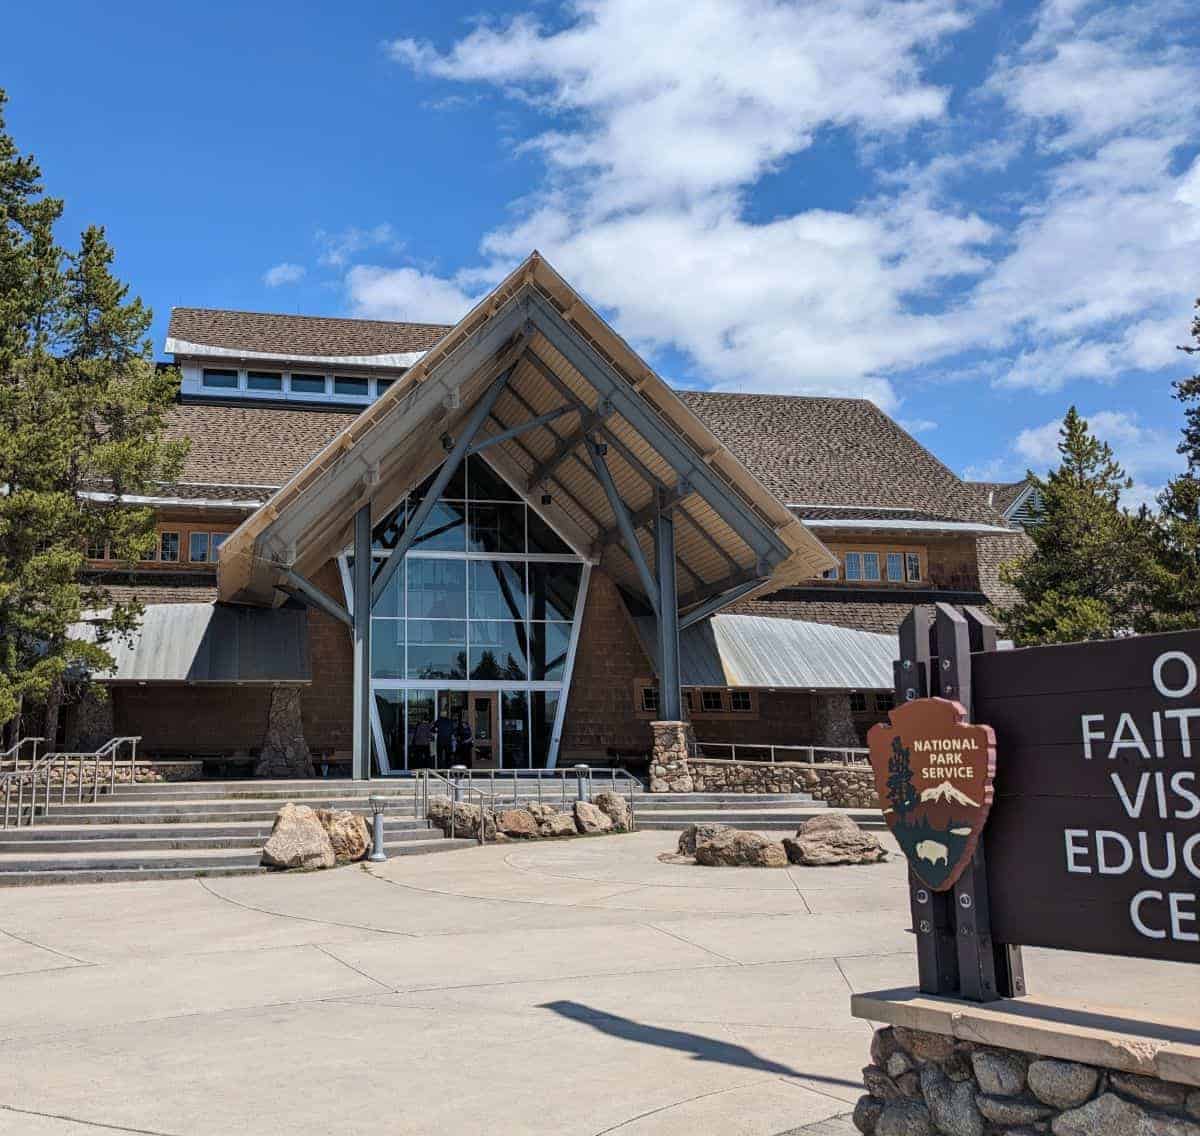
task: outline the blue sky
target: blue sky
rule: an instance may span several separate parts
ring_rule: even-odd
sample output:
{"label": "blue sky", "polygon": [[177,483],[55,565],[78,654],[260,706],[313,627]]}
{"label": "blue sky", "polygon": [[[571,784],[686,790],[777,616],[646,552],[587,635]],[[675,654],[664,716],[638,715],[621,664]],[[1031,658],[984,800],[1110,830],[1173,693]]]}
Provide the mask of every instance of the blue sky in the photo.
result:
{"label": "blue sky", "polygon": [[604,0],[488,6],[457,4],[210,3],[203,9],[133,2],[104,6],[68,1],[7,12],[0,71],[18,144],[39,156],[50,191],[67,199],[67,227],[106,223],[123,274],[154,308],[159,347],[171,304],[451,321],[536,246],[676,385],[872,397],[960,473],[1005,480],[1052,459],[1056,420],[1074,402],[1112,443],[1147,498],[1177,467],[1178,414],[1169,383],[1190,370],[1181,354],[1200,280],[1200,33],[1188,3],[793,0]]}

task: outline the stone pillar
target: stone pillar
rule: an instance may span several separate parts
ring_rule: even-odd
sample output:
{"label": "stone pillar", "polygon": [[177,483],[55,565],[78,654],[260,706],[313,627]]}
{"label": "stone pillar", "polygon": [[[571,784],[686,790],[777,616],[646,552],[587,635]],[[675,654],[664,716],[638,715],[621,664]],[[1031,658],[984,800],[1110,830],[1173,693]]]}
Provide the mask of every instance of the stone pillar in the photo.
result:
{"label": "stone pillar", "polygon": [[113,699],[114,693],[91,684],[86,687],[78,701],[68,708],[64,747],[69,752],[92,752],[115,736]]}
{"label": "stone pillar", "polygon": [[830,692],[813,695],[813,731],[812,744],[831,748],[850,747],[860,747],[862,743],[850,709],[849,694],[841,692]]}
{"label": "stone pillar", "polygon": [[650,763],[650,792],[692,792],[694,785],[688,760],[695,749],[695,737],[689,721],[656,721],[650,723],[653,736],[653,744]]}
{"label": "stone pillar", "polygon": [[261,754],[254,771],[255,777],[274,778],[311,778],[315,775],[311,755],[304,736],[301,713],[301,689],[296,686],[277,685],[272,688],[267,727]]}

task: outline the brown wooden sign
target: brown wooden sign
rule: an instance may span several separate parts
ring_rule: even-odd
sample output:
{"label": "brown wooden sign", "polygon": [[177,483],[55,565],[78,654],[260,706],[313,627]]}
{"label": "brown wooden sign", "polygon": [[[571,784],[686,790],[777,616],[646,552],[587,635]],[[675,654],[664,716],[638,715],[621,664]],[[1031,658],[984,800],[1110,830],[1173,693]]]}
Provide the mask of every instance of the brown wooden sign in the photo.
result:
{"label": "brown wooden sign", "polygon": [[967,725],[965,708],[956,701],[934,697],[906,702],[890,712],[890,724],[878,723],[868,733],[870,757],[885,818],[917,877],[936,892],[951,889],[971,860],[991,809],[996,758],[995,738],[989,725]]}
{"label": "brown wooden sign", "polygon": [[1100,642],[982,653],[972,656],[974,715],[993,726],[1000,750],[992,814],[984,838],[993,937],[1003,942],[1200,963],[1200,631]]}

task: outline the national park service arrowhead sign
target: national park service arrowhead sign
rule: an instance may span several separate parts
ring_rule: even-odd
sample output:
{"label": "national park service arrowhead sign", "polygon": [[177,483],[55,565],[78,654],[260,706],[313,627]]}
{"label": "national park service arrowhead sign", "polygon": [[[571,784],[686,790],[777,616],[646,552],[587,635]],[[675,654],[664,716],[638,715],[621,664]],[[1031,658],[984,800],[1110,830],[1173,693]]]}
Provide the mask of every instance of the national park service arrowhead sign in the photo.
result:
{"label": "national park service arrowhead sign", "polygon": [[935,697],[912,700],[889,712],[890,724],[878,723],[868,733],[870,758],[884,817],[905,854],[914,873],[934,891],[951,889],[971,860],[992,806],[995,769],[995,736],[990,726],[967,724],[965,708],[956,701]]}

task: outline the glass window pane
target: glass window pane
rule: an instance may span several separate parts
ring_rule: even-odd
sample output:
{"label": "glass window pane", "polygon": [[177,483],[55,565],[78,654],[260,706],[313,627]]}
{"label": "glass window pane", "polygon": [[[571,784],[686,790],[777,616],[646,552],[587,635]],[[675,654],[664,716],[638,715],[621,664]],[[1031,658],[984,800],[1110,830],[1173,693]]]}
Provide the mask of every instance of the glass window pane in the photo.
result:
{"label": "glass window pane", "polygon": [[[442,499],[465,500],[467,495],[466,488],[466,475],[467,463],[461,461],[441,495]],[[439,470],[435,469],[419,486],[410,493],[410,498],[418,499],[426,495]]]}
{"label": "glass window pane", "polygon": [[457,560],[425,559],[412,558],[407,561],[407,584],[408,618],[413,619],[465,619],[467,614],[466,591],[466,562]]}
{"label": "glass window pane", "polygon": [[395,380],[393,379],[378,379],[376,382],[376,386],[377,396],[381,396],[394,384]]}
{"label": "glass window pane", "polygon": [[368,394],[368,380],[364,378],[351,378],[334,376],[334,394],[366,398]]}
{"label": "glass window pane", "polygon": [[524,619],[526,615],[525,566],[522,562],[498,561],[470,561],[470,614],[473,619]]}
{"label": "glass window pane", "polygon": [[559,681],[563,678],[572,625],[568,623],[531,623],[530,631],[531,680]]}
{"label": "glass window pane", "polygon": [[215,533],[211,535],[210,552],[210,556],[213,561],[217,561],[219,550],[228,538],[229,534],[225,533]]}
{"label": "glass window pane", "polygon": [[893,553],[889,552],[886,559],[887,569],[887,578],[890,581],[901,582],[904,580],[904,572],[903,557],[901,553]]}
{"label": "glass window pane", "polygon": [[[402,565],[391,578],[380,597],[372,606],[373,617],[401,618],[405,615],[404,600],[404,584],[406,567]],[[354,577],[354,556],[347,556],[347,569],[352,588]],[[384,559],[375,559],[372,573],[376,577],[388,561]]]}
{"label": "glass window pane", "polygon": [[906,553],[906,572],[908,581],[917,581],[921,580],[921,574],[920,557],[918,553]]}
{"label": "glass window pane", "polygon": [[559,693],[555,691],[535,691],[530,693],[531,709],[531,765],[536,768],[546,768],[550,750],[554,723],[558,707]]}
{"label": "glass window pane", "polygon": [[528,671],[526,624],[509,620],[473,621],[470,626],[471,660],[470,675],[471,679],[487,679],[517,681],[526,680]]}
{"label": "glass window pane", "polygon": [[209,389],[236,389],[238,385],[238,370],[214,369],[204,368],[202,372],[202,387]]}
{"label": "glass window pane", "polygon": [[527,529],[528,549],[529,553],[558,554],[572,555],[573,551],[559,536],[547,522],[532,507],[527,510],[528,514]]}
{"label": "glass window pane", "polygon": [[380,722],[383,742],[391,769],[399,769],[404,767],[404,712],[403,691],[398,690],[376,691],[375,700]]}
{"label": "glass window pane", "polygon": [[527,768],[529,763],[528,697],[524,691],[504,691],[501,695],[501,725],[502,759],[503,765],[508,768]]}
{"label": "glass window pane", "polygon": [[465,679],[467,675],[465,646],[409,644],[408,651],[407,677],[414,679]]}
{"label": "glass window pane", "polygon": [[373,618],[371,628],[371,664],[373,678],[404,678],[405,623],[401,620]]}
{"label": "glass window pane", "polygon": [[381,521],[377,523],[373,531],[373,548],[377,550],[390,550],[395,547],[404,531],[406,522],[406,505],[407,499],[402,499],[398,505]]}
{"label": "glass window pane", "polygon": [[247,389],[257,391],[282,392],[283,378],[281,373],[253,371],[249,371],[247,375]]}
{"label": "glass window pane", "polygon": [[520,501],[520,497],[499,474],[494,471],[482,457],[471,455],[468,460],[468,485],[469,499],[477,501]]}
{"label": "glass window pane", "polygon": [[460,620],[421,620],[409,619],[407,626],[407,634],[409,643],[455,645],[465,645],[467,641],[467,622]]}
{"label": "glass window pane", "polygon": [[433,748],[434,742],[432,724],[436,717],[436,696],[434,691],[423,691],[409,690],[407,694],[407,720],[408,768],[430,768],[433,764]]}
{"label": "glass window pane", "polygon": [[292,373],[290,383],[291,392],[310,394],[325,394],[326,381],[324,376],[314,375],[303,375]]}
{"label": "glass window pane", "polygon": [[880,579],[880,568],[879,553],[869,552],[864,554],[863,558],[864,564],[864,576],[866,580],[876,581]]}
{"label": "glass window pane", "polygon": [[165,562],[178,562],[180,551],[180,536],[179,532],[163,531],[161,535],[161,548],[160,559]]}
{"label": "glass window pane", "polygon": [[[435,504],[413,543],[413,547],[431,551],[465,551],[465,504],[440,501]],[[415,500],[411,507],[415,510],[417,505]]]}
{"label": "glass window pane", "polygon": [[529,565],[530,617],[536,619],[569,620],[573,619],[582,576],[582,566],[578,564],[532,563]]}
{"label": "glass window pane", "polygon": [[192,532],[189,537],[189,561],[196,563],[208,561],[209,537],[208,533]]}
{"label": "glass window pane", "polygon": [[847,552],[845,559],[845,572],[847,581],[857,581],[862,579],[862,557],[861,553],[855,552]]}
{"label": "glass window pane", "polygon": [[470,504],[470,527],[468,547],[470,551],[494,553],[523,553],[525,549],[525,506],[521,504],[474,504]]}

